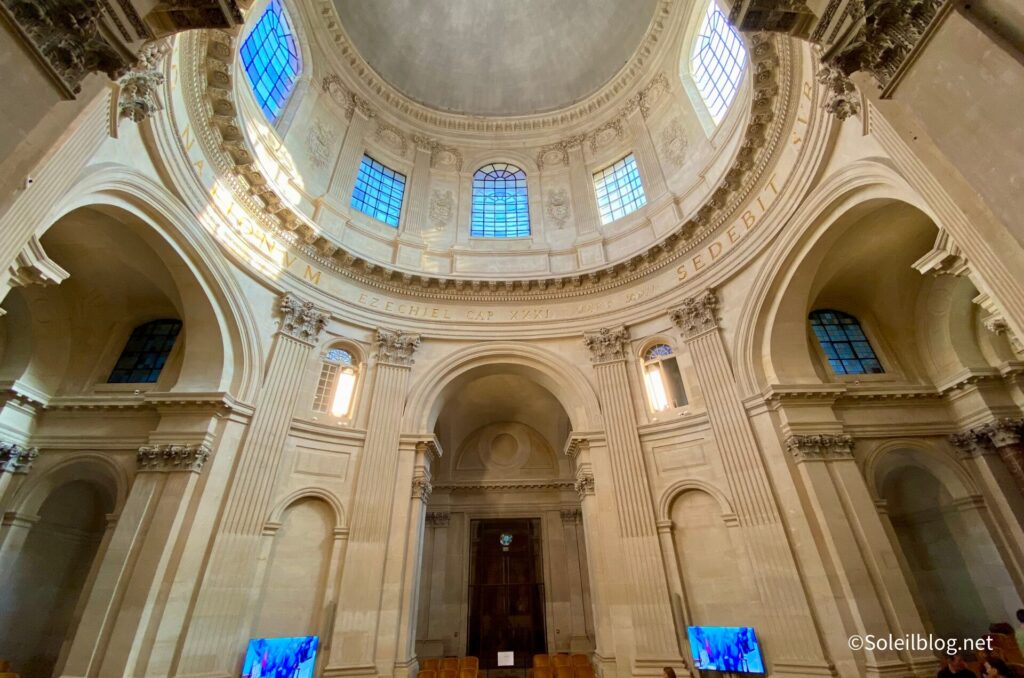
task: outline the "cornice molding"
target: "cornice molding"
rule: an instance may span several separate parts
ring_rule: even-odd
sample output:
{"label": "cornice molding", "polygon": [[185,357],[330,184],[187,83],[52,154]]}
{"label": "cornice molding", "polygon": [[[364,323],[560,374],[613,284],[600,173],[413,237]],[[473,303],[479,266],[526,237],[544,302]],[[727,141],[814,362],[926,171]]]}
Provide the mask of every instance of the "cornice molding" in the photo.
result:
{"label": "cornice molding", "polygon": [[573,481],[549,480],[520,480],[522,481],[471,482],[439,483],[434,486],[435,491],[444,491],[452,493],[487,491],[531,491],[564,490],[573,489],[575,485]]}
{"label": "cornice molding", "polygon": [[[222,181],[260,226],[322,267],[341,274],[370,287],[423,299],[524,302],[576,297],[609,290],[635,282],[675,262],[702,243],[737,213],[758,183],[778,148],[791,99],[790,49],[782,40],[763,33],[749,36],[749,53],[753,84],[752,108],[736,157],[711,197],[690,217],[648,249],[623,261],[566,275],[502,280],[457,278],[391,268],[345,249],[281,200],[257,165],[240,126],[231,77],[235,48],[233,35],[224,31],[208,31],[182,48],[197,53],[194,64],[182,59],[187,109],[198,139]],[[664,73],[659,73],[618,111],[645,113],[669,81]],[[363,108],[368,116],[375,114],[368,104],[344,88],[339,79],[335,84],[349,112]],[[439,147],[438,161],[458,165],[461,154],[453,147]]]}

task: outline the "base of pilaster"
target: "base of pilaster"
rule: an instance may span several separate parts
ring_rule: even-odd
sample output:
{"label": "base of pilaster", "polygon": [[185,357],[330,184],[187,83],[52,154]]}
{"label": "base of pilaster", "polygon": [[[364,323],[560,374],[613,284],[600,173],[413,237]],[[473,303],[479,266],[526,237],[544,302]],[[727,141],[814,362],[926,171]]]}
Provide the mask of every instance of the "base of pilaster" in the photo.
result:
{"label": "base of pilaster", "polygon": [[911,657],[909,662],[898,661],[880,662],[868,662],[865,666],[865,675],[870,678],[901,678],[908,675],[918,675],[927,676],[936,674],[940,666],[940,662],[932,656],[925,657]]}
{"label": "base of pilaster", "polygon": [[367,665],[343,666],[329,666],[325,667],[322,673],[323,678],[352,678],[356,677],[367,678],[375,678],[379,675],[377,666],[373,664]]}
{"label": "base of pilaster", "polygon": [[419,669],[418,659],[414,658],[405,662],[396,662],[393,673],[393,678],[409,678],[416,675]]}
{"label": "base of pilaster", "polygon": [[800,662],[786,661],[784,662],[774,662],[772,668],[771,675],[780,677],[791,676],[838,676],[835,666],[830,663],[806,663]]}
{"label": "base of pilaster", "polygon": [[675,671],[677,678],[681,678],[691,675],[687,662],[679,656],[674,657],[654,658],[637,658],[633,660],[632,676],[636,677],[659,678],[661,677],[665,668],[671,668]]}

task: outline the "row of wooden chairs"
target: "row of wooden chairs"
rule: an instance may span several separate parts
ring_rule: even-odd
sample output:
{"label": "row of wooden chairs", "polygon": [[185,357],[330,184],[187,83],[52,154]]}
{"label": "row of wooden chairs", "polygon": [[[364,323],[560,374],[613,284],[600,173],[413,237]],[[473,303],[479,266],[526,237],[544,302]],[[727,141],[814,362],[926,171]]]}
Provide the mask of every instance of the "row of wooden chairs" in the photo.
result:
{"label": "row of wooden chairs", "polygon": [[528,678],[595,678],[595,672],[591,665],[585,666],[577,666],[537,667],[531,668],[528,672]]}
{"label": "row of wooden chairs", "polygon": [[420,667],[417,678],[478,678],[479,668],[479,661],[477,657],[471,656],[464,657],[452,657],[424,659],[420,660]]}

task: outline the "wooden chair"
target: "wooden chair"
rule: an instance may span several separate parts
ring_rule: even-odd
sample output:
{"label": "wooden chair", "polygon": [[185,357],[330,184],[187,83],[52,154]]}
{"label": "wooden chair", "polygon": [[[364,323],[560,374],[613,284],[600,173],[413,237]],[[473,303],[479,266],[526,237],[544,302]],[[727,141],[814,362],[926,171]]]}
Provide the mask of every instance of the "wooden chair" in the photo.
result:
{"label": "wooden chair", "polygon": [[467,656],[460,659],[460,669],[464,670],[466,669],[479,670],[479,661],[478,657],[472,656]]}
{"label": "wooden chair", "polygon": [[459,678],[459,673],[458,669],[447,669],[443,668],[439,673],[439,678]]}
{"label": "wooden chair", "polygon": [[445,657],[441,663],[441,670],[453,670],[457,672],[460,669],[459,660],[457,657]]}
{"label": "wooden chair", "polygon": [[585,666],[573,666],[573,678],[595,678],[595,673],[593,668],[589,665]]}
{"label": "wooden chair", "polygon": [[565,654],[557,654],[551,657],[553,667],[571,667],[571,660],[569,655]]}
{"label": "wooden chair", "polygon": [[576,667],[581,666],[591,666],[590,660],[588,656],[583,654],[572,654],[571,657],[571,662],[572,666]]}
{"label": "wooden chair", "polygon": [[421,672],[424,670],[438,671],[441,667],[441,662],[439,658],[431,658],[427,659],[420,660],[420,668]]}
{"label": "wooden chair", "polygon": [[546,654],[541,654],[537,655],[534,655],[532,662],[534,668],[546,668],[551,666],[550,657]]}
{"label": "wooden chair", "polygon": [[462,668],[459,673],[459,678],[477,678],[478,674],[478,670],[474,668]]}
{"label": "wooden chair", "polygon": [[535,667],[533,670],[534,674],[534,678],[553,678],[553,670],[549,667]]}
{"label": "wooden chair", "polygon": [[419,669],[417,676],[419,678],[437,678],[437,671],[434,669]]}
{"label": "wooden chair", "polygon": [[573,668],[570,666],[556,666],[554,670],[555,672],[555,678],[574,678],[573,673]]}

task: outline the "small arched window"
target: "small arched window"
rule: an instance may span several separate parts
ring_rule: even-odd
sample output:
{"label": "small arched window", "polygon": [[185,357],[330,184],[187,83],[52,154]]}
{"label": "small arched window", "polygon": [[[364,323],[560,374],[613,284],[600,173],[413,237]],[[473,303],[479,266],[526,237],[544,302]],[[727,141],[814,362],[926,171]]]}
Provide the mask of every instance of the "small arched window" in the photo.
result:
{"label": "small arched window", "polygon": [[352,353],[342,348],[329,348],[324,354],[314,399],[313,410],[317,412],[328,413],[332,416],[342,418],[350,414],[354,397],[358,365]]}
{"label": "small arched window", "polygon": [[180,332],[183,323],[176,319],[159,319],[138,326],[133,330],[114,367],[109,376],[107,383],[156,383],[161,372]]}
{"label": "small arched window", "polygon": [[716,125],[722,120],[738,91],[746,59],[746,51],[742,41],[734,28],[730,26],[725,15],[718,7],[715,0],[710,0],[694,44],[690,60],[691,75],[710,115]]}
{"label": "small arched window", "polygon": [[474,175],[471,229],[471,237],[502,237],[507,238],[530,236],[529,210],[526,177],[525,172],[514,165],[506,163],[493,163],[478,169]]}
{"label": "small arched window", "polygon": [[270,123],[276,122],[293,90],[301,68],[300,52],[289,20],[280,0],[270,0],[265,10],[243,43],[240,50],[241,59],[256,99]]}
{"label": "small arched window", "polygon": [[676,358],[672,349],[669,345],[661,343],[652,346],[643,353],[643,372],[651,408],[655,411],[661,411],[682,406],[687,404],[687,400]]}
{"label": "small arched window", "polygon": [[836,310],[815,310],[809,316],[810,326],[833,372],[838,375],[851,374],[874,374],[885,373],[876,354],[857,319],[853,316]]}

